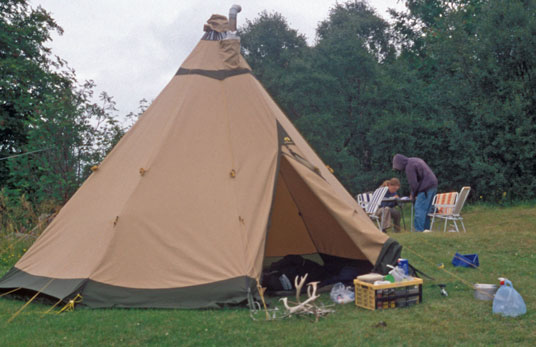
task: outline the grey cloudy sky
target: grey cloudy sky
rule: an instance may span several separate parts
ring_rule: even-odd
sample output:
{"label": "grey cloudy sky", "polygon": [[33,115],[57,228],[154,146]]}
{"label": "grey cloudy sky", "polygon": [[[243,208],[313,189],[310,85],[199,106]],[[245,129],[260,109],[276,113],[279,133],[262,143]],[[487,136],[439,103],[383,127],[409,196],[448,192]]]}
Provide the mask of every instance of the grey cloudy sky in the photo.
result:
{"label": "grey cloudy sky", "polygon": [[[240,4],[244,10],[238,15],[238,26],[243,25],[246,19],[252,20],[262,11],[279,12],[286,18],[290,26],[306,36],[309,43],[313,43],[315,38],[315,29],[319,22],[327,18],[329,11],[337,2],[336,0],[238,0],[231,1],[201,0],[59,0],[29,0],[32,6],[43,6],[64,30],[63,36],[54,35],[52,42],[48,44],[54,53],[67,61],[71,67],[75,69],[79,82],[90,79],[96,81],[98,93],[104,90],[115,99],[120,115],[136,110],[141,99],[153,100],[169,81],[183,61],[195,46],[202,35],[203,25],[213,12],[226,15],[233,2]],[[388,19],[387,8],[404,9],[403,0],[369,0],[369,4],[376,9],[378,14]]]}

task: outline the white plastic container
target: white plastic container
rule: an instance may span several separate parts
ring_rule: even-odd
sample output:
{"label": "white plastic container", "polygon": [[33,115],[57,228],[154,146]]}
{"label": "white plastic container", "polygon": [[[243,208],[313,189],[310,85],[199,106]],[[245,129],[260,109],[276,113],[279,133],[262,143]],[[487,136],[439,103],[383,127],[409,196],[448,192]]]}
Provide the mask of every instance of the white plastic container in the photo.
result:
{"label": "white plastic container", "polygon": [[514,288],[511,282],[507,279],[503,279],[500,286],[495,295],[492,308],[493,313],[500,314],[504,316],[515,317],[526,313],[526,305],[522,297]]}
{"label": "white plastic container", "polygon": [[494,284],[480,284],[478,283],[473,286],[475,290],[474,295],[475,299],[482,300],[486,301],[493,300],[493,299],[498,288],[498,286]]}
{"label": "white plastic container", "polygon": [[382,281],[384,278],[384,276],[380,274],[373,273],[362,275],[361,275],[356,278],[362,282],[373,283],[376,281]]}
{"label": "white plastic container", "polygon": [[396,266],[389,272],[393,277],[396,283],[397,282],[401,282],[407,280],[411,280],[414,278],[413,277],[406,275],[404,269],[398,266]]}

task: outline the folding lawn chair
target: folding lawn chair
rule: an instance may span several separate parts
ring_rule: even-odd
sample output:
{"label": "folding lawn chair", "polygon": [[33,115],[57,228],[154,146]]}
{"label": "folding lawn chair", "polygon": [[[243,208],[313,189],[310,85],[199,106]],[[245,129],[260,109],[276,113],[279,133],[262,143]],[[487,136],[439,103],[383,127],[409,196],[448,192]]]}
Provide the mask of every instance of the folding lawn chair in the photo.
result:
{"label": "folding lawn chair", "polygon": [[432,204],[434,207],[434,212],[429,214],[432,219],[430,230],[432,230],[435,218],[445,219],[444,232],[446,231],[448,221],[453,221],[457,233],[460,232],[456,221],[460,221],[464,231],[466,231],[461,214],[460,214],[468,195],[470,191],[470,187],[464,186],[459,193],[454,192],[438,194],[434,197]]}
{"label": "folding lawn chair", "polygon": [[356,196],[356,198],[358,203],[364,210],[370,201],[371,201],[372,195],[371,193],[361,193]]}
{"label": "folding lawn chair", "polygon": [[370,202],[366,205],[365,210],[365,211],[369,217],[373,220],[375,220],[377,224],[379,229],[381,230],[380,219],[376,214],[377,211],[382,201],[385,196],[388,189],[388,187],[378,187],[380,188],[376,189],[372,195]]}

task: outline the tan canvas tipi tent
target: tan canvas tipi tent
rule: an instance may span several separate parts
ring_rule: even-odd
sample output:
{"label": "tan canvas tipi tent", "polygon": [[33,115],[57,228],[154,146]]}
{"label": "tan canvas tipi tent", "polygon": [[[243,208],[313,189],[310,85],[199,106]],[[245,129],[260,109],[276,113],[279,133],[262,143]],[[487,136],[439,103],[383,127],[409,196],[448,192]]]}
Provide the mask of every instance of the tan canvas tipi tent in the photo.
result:
{"label": "tan canvas tipi tent", "polygon": [[19,288],[18,293],[35,294],[67,300],[81,294],[83,303],[91,307],[171,307],[188,308],[211,307],[244,302],[250,294],[256,294],[256,280],[261,277],[264,258],[294,254],[321,254],[362,261],[381,271],[399,256],[401,247],[385,234],[379,231],[282,112],[255,78],[240,52],[239,40],[230,32],[226,17],[213,15],[205,27],[206,33],[169,83],[137,122],[67,203],[53,221],[28,251],[0,281],[0,291],[5,292]]}

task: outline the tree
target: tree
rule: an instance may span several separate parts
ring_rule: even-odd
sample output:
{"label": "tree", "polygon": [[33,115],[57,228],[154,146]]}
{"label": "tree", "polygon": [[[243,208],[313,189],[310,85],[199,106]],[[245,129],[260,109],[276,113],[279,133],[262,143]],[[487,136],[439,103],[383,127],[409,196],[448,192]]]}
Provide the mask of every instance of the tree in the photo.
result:
{"label": "tree", "polygon": [[315,138],[306,136],[323,156],[332,158],[329,165],[335,169],[339,178],[348,188],[356,192],[362,189],[371,189],[380,178],[379,173],[388,163],[372,161],[372,156],[376,143],[367,137],[374,123],[383,121],[385,114],[381,111],[390,100],[383,99],[383,79],[382,66],[393,59],[394,48],[390,43],[389,25],[374,12],[365,2],[355,1],[336,5],[330,12],[328,18],[317,27],[317,43],[313,50],[312,67],[318,83],[303,83],[311,86],[316,85],[317,93],[322,95],[311,102],[320,104],[322,119],[329,119],[332,124],[328,126],[312,121],[318,118],[318,114],[313,113],[301,120],[301,125],[311,120],[309,128],[316,123],[318,127],[317,132],[323,132],[324,145],[319,144]]}
{"label": "tree", "polygon": [[317,38],[319,42],[328,39],[334,40],[355,41],[357,42],[375,56],[378,61],[382,61],[388,58],[393,58],[395,51],[391,41],[389,25],[386,21],[379,17],[366,1],[359,1],[355,0],[340,4],[338,2],[330,11],[328,18],[320,23],[317,29]]}
{"label": "tree", "polygon": [[37,149],[47,149],[43,152],[32,156],[22,156],[9,160],[10,177],[9,181],[18,194],[23,193],[30,197],[31,202],[38,203],[50,200],[60,204],[68,200],[75,191],[91,172],[90,167],[100,162],[107,153],[118,136],[123,134],[124,130],[115,118],[115,101],[105,93],[100,94],[101,105],[91,102],[94,84],[90,81],[74,90],[69,88],[56,90],[55,98],[49,101],[45,107],[36,109],[27,121],[28,127],[27,144],[24,148],[27,153]]}
{"label": "tree", "polygon": [[[57,83],[69,83],[51,69],[62,64],[61,60],[56,60],[51,57],[50,50],[43,45],[49,40],[52,30],[62,34],[62,30],[46,11],[39,7],[35,9],[30,8],[26,0],[1,0],[0,5],[0,157],[5,157],[22,151],[22,147],[27,144],[27,132],[26,121],[35,108],[43,104],[51,93],[49,85]],[[5,161],[0,161],[0,187],[5,184],[9,174]]]}
{"label": "tree", "polygon": [[[409,2],[410,13],[404,19],[413,18],[413,29],[418,45],[407,44],[401,56],[405,58],[419,74],[419,78],[426,83],[428,96],[420,100],[433,100],[436,106],[430,109],[433,116],[432,121],[451,124],[447,142],[441,128],[435,131],[429,141],[437,148],[445,148],[433,158],[451,187],[470,184],[480,196],[493,201],[501,200],[505,194],[512,199],[534,198],[536,167],[527,158],[536,151],[534,142],[528,134],[533,132],[535,127],[534,104],[534,89],[535,39],[534,1],[467,0],[447,1],[416,0]],[[401,22],[399,16],[398,29],[409,22]],[[459,172],[469,172],[468,176],[461,176]]]}
{"label": "tree", "polygon": [[478,144],[478,155],[475,159],[474,174],[483,185],[484,197],[491,200],[500,200],[503,195],[515,199],[536,197],[536,164],[532,158],[536,152],[536,142],[533,135],[536,129],[536,19],[534,15],[536,11],[536,2],[519,0],[511,1],[502,1],[496,0],[487,2],[482,8],[481,20],[476,25],[476,35],[479,39],[474,51],[475,59],[473,78],[477,93],[471,105],[473,114],[470,125],[480,140]]}
{"label": "tree", "polygon": [[246,25],[239,30],[242,48],[242,52],[248,63],[252,68],[254,75],[259,79],[270,94],[278,101],[280,105],[291,117],[297,118],[301,115],[293,106],[293,102],[296,98],[292,96],[294,79],[290,77],[300,70],[303,64],[297,61],[303,58],[308,49],[305,37],[289,27],[285,18],[277,12],[273,13],[262,12],[253,21],[247,20]]}
{"label": "tree", "polygon": [[[24,194],[36,205],[48,200],[61,204],[67,200],[89,174],[91,166],[99,163],[131,124],[118,123],[114,99],[103,92],[100,96],[100,104],[93,102],[95,82],[88,81],[80,85],[74,73],[62,59],[53,56],[44,45],[50,38],[51,29],[63,32],[46,11],[39,7],[33,10],[25,0],[1,0],[0,5],[1,12],[0,51],[0,132],[2,139],[0,146],[0,155],[40,152],[32,155],[23,155],[0,161],[0,186],[13,201],[18,201],[17,197]],[[137,115],[129,115],[130,120]]]}
{"label": "tree", "polygon": [[385,168],[386,163],[378,165],[370,159],[374,149],[366,137],[372,125],[385,115],[380,111],[385,101],[382,97],[382,80],[381,65],[395,58],[395,48],[390,42],[389,24],[377,16],[365,2],[354,1],[337,5],[330,11],[329,17],[317,27],[317,41],[315,47],[306,47],[304,39],[288,26],[282,15],[261,13],[260,17],[248,23],[241,33],[244,55],[256,75],[283,109],[326,162],[335,170],[337,175],[347,187],[355,191],[365,187],[370,188],[372,182],[378,179],[378,168]]}

